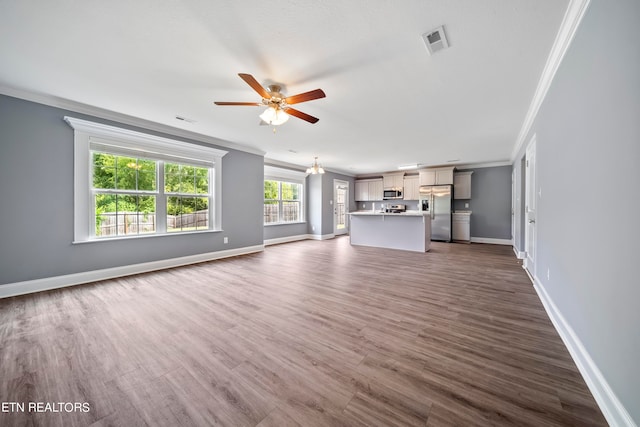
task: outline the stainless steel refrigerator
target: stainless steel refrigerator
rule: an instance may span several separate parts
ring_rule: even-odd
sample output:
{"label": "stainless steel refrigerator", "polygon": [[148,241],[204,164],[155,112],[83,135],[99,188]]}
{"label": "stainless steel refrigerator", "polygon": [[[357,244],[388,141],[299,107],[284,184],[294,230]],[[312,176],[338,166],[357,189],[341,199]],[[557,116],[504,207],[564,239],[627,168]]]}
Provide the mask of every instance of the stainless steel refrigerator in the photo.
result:
{"label": "stainless steel refrigerator", "polygon": [[431,222],[431,240],[436,240],[450,242],[452,238],[452,197],[453,185],[437,185],[435,186],[420,186],[419,191],[419,209],[430,212]]}

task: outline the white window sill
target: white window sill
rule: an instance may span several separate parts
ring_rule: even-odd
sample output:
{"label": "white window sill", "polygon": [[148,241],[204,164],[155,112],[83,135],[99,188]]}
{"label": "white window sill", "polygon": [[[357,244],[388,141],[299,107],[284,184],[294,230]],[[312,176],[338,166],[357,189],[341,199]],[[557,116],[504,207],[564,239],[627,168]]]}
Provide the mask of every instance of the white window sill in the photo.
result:
{"label": "white window sill", "polygon": [[114,237],[108,237],[100,238],[98,237],[80,241],[73,241],[72,244],[79,244],[94,243],[99,242],[131,240],[151,238],[164,237],[178,235],[193,235],[204,234],[219,233],[224,230],[213,230],[191,231],[181,232],[159,233],[155,233],[132,235],[126,235]]}

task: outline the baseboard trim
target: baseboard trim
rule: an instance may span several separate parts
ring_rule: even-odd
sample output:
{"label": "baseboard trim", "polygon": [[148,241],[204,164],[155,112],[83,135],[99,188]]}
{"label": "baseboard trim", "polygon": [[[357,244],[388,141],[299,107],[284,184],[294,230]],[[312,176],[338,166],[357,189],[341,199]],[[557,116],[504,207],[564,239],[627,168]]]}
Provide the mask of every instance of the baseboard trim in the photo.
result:
{"label": "baseboard trim", "polygon": [[513,250],[518,260],[519,259],[524,259],[525,257],[525,252],[523,251],[518,251],[516,247],[514,246],[513,245]]}
{"label": "baseboard trim", "polygon": [[285,237],[269,239],[264,241],[264,245],[267,246],[279,244],[283,243],[287,243],[297,241],[303,240],[310,239],[310,235],[308,234],[300,234],[302,235],[287,236]]}
{"label": "baseboard trim", "polygon": [[511,239],[503,239],[489,238],[475,237],[471,237],[470,241],[473,243],[495,244],[502,245],[513,245],[513,243]]}
{"label": "baseboard trim", "polygon": [[336,236],[332,233],[330,234],[322,235],[316,234],[312,234],[308,235],[310,239],[317,240],[325,240],[334,238]]}
{"label": "baseboard trim", "polygon": [[255,245],[246,247],[187,256],[117,267],[45,278],[0,285],[0,299],[15,296],[60,288],[78,285],[92,282],[148,272],[225,258],[264,251],[264,245]]}
{"label": "baseboard trim", "polygon": [[608,423],[612,426],[636,427],[635,423],[615,394],[576,334],[557,307],[537,277],[533,279],[535,289],[549,317],[572,357]]}

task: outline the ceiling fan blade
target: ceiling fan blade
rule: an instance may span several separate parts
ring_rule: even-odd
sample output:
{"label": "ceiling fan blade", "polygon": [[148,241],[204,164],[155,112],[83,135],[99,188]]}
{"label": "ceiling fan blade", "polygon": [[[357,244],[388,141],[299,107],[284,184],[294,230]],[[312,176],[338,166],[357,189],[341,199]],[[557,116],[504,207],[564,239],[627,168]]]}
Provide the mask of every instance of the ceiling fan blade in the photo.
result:
{"label": "ceiling fan blade", "polygon": [[214,102],[215,105],[228,106],[260,106],[264,104],[253,102]]}
{"label": "ceiling fan blade", "polygon": [[307,92],[285,98],[285,102],[290,105],[326,97],[326,95],[321,89],[317,89],[312,91]]}
{"label": "ceiling fan blade", "polygon": [[296,117],[306,121],[313,124],[319,121],[319,119],[300,111],[292,108],[288,108],[284,111],[288,114]]}
{"label": "ceiling fan blade", "polygon": [[259,94],[260,94],[262,98],[271,99],[270,93],[261,85],[258,82],[253,76],[249,74],[239,73],[238,75],[248,84]]}

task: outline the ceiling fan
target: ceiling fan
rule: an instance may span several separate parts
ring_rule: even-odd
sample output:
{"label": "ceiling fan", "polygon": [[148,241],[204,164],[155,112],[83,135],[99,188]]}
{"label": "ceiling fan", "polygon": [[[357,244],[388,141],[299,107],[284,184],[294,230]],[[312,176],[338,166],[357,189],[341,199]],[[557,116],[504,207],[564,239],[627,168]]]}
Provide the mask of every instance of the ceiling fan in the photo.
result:
{"label": "ceiling fan", "polygon": [[281,93],[281,86],[275,84],[269,85],[267,90],[250,74],[239,73],[238,75],[262,97],[262,102],[214,102],[214,104],[222,106],[266,106],[267,110],[259,117],[265,122],[272,125],[279,125],[287,121],[290,115],[306,121],[313,124],[319,121],[319,119],[291,107],[291,105],[326,97],[322,90],[318,89],[292,96],[286,97]]}

